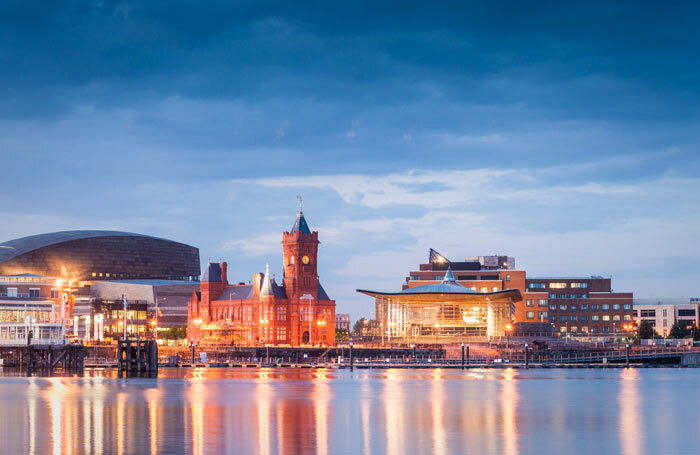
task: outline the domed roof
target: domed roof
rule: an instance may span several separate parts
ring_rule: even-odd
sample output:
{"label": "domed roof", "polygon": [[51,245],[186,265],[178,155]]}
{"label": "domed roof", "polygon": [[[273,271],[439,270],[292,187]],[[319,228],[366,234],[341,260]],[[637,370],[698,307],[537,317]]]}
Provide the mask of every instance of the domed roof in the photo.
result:
{"label": "domed roof", "polygon": [[478,294],[477,291],[464,287],[455,280],[451,267],[448,268],[442,282],[438,284],[429,284],[407,288],[400,293],[403,294],[418,294],[431,293],[454,294]]}

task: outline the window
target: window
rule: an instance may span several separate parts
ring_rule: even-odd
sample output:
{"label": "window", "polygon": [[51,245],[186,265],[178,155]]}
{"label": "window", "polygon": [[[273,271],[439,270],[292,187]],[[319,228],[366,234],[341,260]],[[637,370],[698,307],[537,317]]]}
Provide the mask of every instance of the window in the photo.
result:
{"label": "window", "polygon": [[7,297],[17,297],[17,288],[7,288]]}
{"label": "window", "polygon": [[473,287],[468,288],[474,291],[477,291],[477,288],[475,286],[471,286]]}
{"label": "window", "polygon": [[578,294],[570,294],[570,298],[574,299],[578,298]]}
{"label": "window", "polygon": [[283,306],[278,306],[276,309],[276,320],[279,321],[286,321],[287,313],[287,308]]}
{"label": "window", "polygon": [[665,309],[661,310],[663,311],[663,317],[667,317],[667,310]]}
{"label": "window", "polygon": [[527,312],[526,313],[526,318],[529,319],[534,319],[534,313],[533,311],[529,311]]}
{"label": "window", "polygon": [[538,306],[541,307],[547,307],[548,303],[549,302],[545,299],[538,299]]}
{"label": "window", "polygon": [[578,316],[576,315],[571,315],[570,318],[571,322],[578,322]]}
{"label": "window", "polygon": [[587,283],[583,282],[572,282],[570,285],[571,288],[587,288]]}
{"label": "window", "polygon": [[560,304],[560,307],[559,305],[560,310],[565,310],[567,309],[567,305],[565,304]]}
{"label": "window", "polygon": [[581,318],[581,322],[588,322],[588,316],[586,315],[582,315]]}
{"label": "window", "polygon": [[410,280],[420,280],[420,276],[415,275],[411,275],[410,278]]}
{"label": "window", "polygon": [[603,328],[603,333],[609,333],[610,331],[610,327],[606,326],[604,327]]}
{"label": "window", "polygon": [[566,328],[567,327],[564,326],[560,327],[560,331],[561,333],[565,333],[566,332]]}
{"label": "window", "polygon": [[539,318],[542,322],[543,321],[548,318],[548,312],[546,311],[540,311],[538,314],[538,320]]}
{"label": "window", "polygon": [[624,319],[625,321],[629,321],[631,320],[631,316],[628,314],[626,315],[624,315]]}
{"label": "window", "polygon": [[92,277],[96,277],[97,275],[97,273],[96,272],[92,272]]}
{"label": "window", "polygon": [[588,311],[588,304],[581,304],[581,311]]}
{"label": "window", "polygon": [[578,310],[578,306],[576,304],[572,304],[570,307],[571,311],[576,311]]}
{"label": "window", "polygon": [[588,294],[587,293],[583,293],[582,295],[581,293],[581,298],[585,299],[588,298]]}
{"label": "window", "polygon": [[566,299],[567,298],[567,294],[561,294],[559,297],[563,299]]}
{"label": "window", "polygon": [[51,297],[52,299],[56,299],[59,298],[59,290],[53,289],[51,291]]}
{"label": "window", "polygon": [[435,275],[434,279],[440,281],[444,280],[444,275]]}
{"label": "window", "polygon": [[551,304],[550,303],[549,308],[551,311],[555,311],[556,309],[556,304]]}
{"label": "window", "polygon": [[279,341],[283,341],[287,339],[286,327],[282,326],[283,327],[277,327],[277,340]]}
{"label": "window", "polygon": [[480,289],[480,293],[481,292],[483,293],[488,292],[488,287],[481,287]]}
{"label": "window", "polygon": [[594,334],[598,333],[598,328],[596,327],[592,327],[590,331],[590,332]]}
{"label": "window", "polygon": [[557,297],[556,294],[550,293],[549,296],[550,299],[553,299]]}
{"label": "window", "polygon": [[526,300],[526,306],[529,307],[533,307],[534,305],[534,300],[530,299]]}
{"label": "window", "polygon": [[508,273],[506,276],[506,281],[510,281],[511,279],[511,277]]}
{"label": "window", "polygon": [[610,321],[610,316],[608,315],[603,315],[602,318],[603,321]]}
{"label": "window", "polygon": [[558,289],[567,288],[566,283],[549,283],[549,288],[552,289]]}
{"label": "window", "polygon": [[602,310],[609,310],[610,307],[609,304],[602,304]]}
{"label": "window", "polygon": [[552,323],[556,323],[556,316],[550,316],[550,322]]}
{"label": "window", "polygon": [[613,315],[613,321],[620,321],[620,315]]}
{"label": "window", "polygon": [[528,286],[528,288],[532,289],[541,288],[545,288],[545,284],[543,283],[529,283]]}
{"label": "window", "polygon": [[493,288],[492,286],[492,292],[498,292],[499,290],[499,288],[494,286]]}
{"label": "window", "polygon": [[570,332],[573,333],[577,333],[577,328],[576,326],[572,326],[571,328],[570,326]]}
{"label": "window", "polygon": [[29,297],[32,298],[38,298],[40,295],[40,290],[35,288],[30,288],[29,291]]}
{"label": "window", "polygon": [[587,326],[583,326],[582,328],[581,326],[581,331],[584,333],[588,333],[588,328]]}
{"label": "window", "polygon": [[613,304],[613,310],[618,310],[619,312],[620,308],[620,304]]}
{"label": "window", "polygon": [[678,315],[679,317],[684,316],[688,317],[689,316],[695,316],[695,310],[693,309],[679,309],[678,311]]}
{"label": "window", "polygon": [[312,321],[313,317],[313,309],[305,308],[301,308],[300,311],[300,321]]}
{"label": "window", "polygon": [[631,304],[624,304],[623,306],[624,310],[630,310],[631,308]]}
{"label": "window", "polygon": [[594,322],[598,322],[599,320],[599,316],[597,315],[592,315],[591,317],[591,321]]}
{"label": "window", "polygon": [[591,307],[592,311],[598,311],[599,309],[599,305],[597,304],[592,304]]}
{"label": "window", "polygon": [[561,315],[560,318],[560,322],[566,322],[567,320],[567,316],[563,315]]}

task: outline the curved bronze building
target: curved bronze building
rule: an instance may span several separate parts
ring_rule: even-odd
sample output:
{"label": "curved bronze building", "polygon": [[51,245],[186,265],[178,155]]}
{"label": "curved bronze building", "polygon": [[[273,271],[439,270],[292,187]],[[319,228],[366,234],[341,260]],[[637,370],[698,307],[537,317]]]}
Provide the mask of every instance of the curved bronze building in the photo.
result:
{"label": "curved bronze building", "polygon": [[144,279],[197,279],[200,274],[199,249],[191,246],[165,239],[127,232],[82,230],[80,231],[65,231],[31,236],[0,243],[0,275],[9,275],[27,273],[63,278],[69,280],[118,280],[139,278]]}

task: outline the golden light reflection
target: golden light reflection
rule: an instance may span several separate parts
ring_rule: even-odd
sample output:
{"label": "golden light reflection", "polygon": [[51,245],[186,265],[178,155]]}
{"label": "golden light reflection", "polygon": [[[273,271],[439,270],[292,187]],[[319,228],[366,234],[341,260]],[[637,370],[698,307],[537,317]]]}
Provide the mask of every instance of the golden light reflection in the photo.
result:
{"label": "golden light reflection", "polygon": [[125,453],[125,431],[125,413],[126,393],[117,393],[117,452],[120,454]]}
{"label": "golden light reflection", "polygon": [[51,385],[48,391],[48,401],[51,417],[52,441],[52,450],[55,455],[59,455],[63,453],[62,446],[62,400],[65,388],[60,378],[47,378],[47,380]]}
{"label": "golden light reflection", "polygon": [[315,422],[316,438],[316,454],[321,455],[328,455],[328,411],[330,394],[328,380],[325,373],[321,372],[314,377],[313,400]]}
{"label": "golden light reflection", "polygon": [[38,387],[36,383],[36,378],[29,378],[30,382],[28,389],[29,403],[28,401],[29,424],[29,454],[34,455],[36,452],[36,428],[37,424],[36,420],[37,394]]}
{"label": "golden light reflection", "polygon": [[150,449],[151,455],[156,455],[158,452],[158,423],[159,403],[161,392],[158,388],[152,388],[145,391],[144,394],[147,402],[149,418],[149,427]]}
{"label": "golden light reflection", "polygon": [[621,376],[621,389],[619,395],[620,417],[620,439],[621,453],[625,455],[642,453],[641,440],[639,433],[642,423],[640,420],[641,411],[640,406],[640,399],[638,379],[639,379],[639,370],[632,368],[622,369]]}
{"label": "golden light reflection", "polygon": [[444,407],[446,397],[444,392],[443,369],[434,369],[431,379],[431,394],[433,437],[433,441],[434,453],[440,455],[447,454],[446,436],[443,419]]}
{"label": "golden light reflection", "polygon": [[386,382],[385,389],[383,393],[385,397],[385,413],[386,427],[387,449],[387,453],[404,453],[403,443],[405,439],[404,432],[404,428],[405,424],[404,419],[405,411],[403,407],[404,402],[401,370],[390,369],[386,371]]}
{"label": "golden light reflection", "polygon": [[509,368],[504,371],[502,384],[501,403],[502,408],[504,449],[503,453],[506,455],[514,455],[518,454],[517,428],[516,421],[516,413],[518,397],[517,382],[515,378],[515,369]]}
{"label": "golden light reflection", "polygon": [[194,379],[189,391],[188,398],[190,402],[191,416],[192,455],[202,455],[204,452],[204,414],[204,406],[206,395],[206,387],[203,380]]}
{"label": "golden light reflection", "polygon": [[258,446],[260,455],[269,455],[271,452],[271,445],[272,441],[271,434],[271,417],[270,419],[271,407],[270,396],[272,393],[272,387],[270,383],[270,378],[266,371],[261,371],[256,382],[256,395],[258,423]]}

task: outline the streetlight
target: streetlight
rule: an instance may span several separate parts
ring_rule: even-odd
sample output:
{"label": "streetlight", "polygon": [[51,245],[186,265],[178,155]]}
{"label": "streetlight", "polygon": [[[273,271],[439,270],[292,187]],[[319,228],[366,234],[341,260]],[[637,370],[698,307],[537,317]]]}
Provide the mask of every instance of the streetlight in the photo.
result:
{"label": "streetlight", "polygon": [[438,323],[436,323],[434,324],[435,344],[437,344],[438,338],[438,331],[440,327],[440,324]]}
{"label": "streetlight", "polygon": [[505,327],[506,331],[507,339],[507,350],[509,347],[509,339],[510,333],[513,327],[512,324],[508,323],[507,323]]}
{"label": "streetlight", "polygon": [[[319,329],[326,326],[326,321],[324,320],[317,320],[317,325]],[[320,342],[319,345],[321,344]]]}

